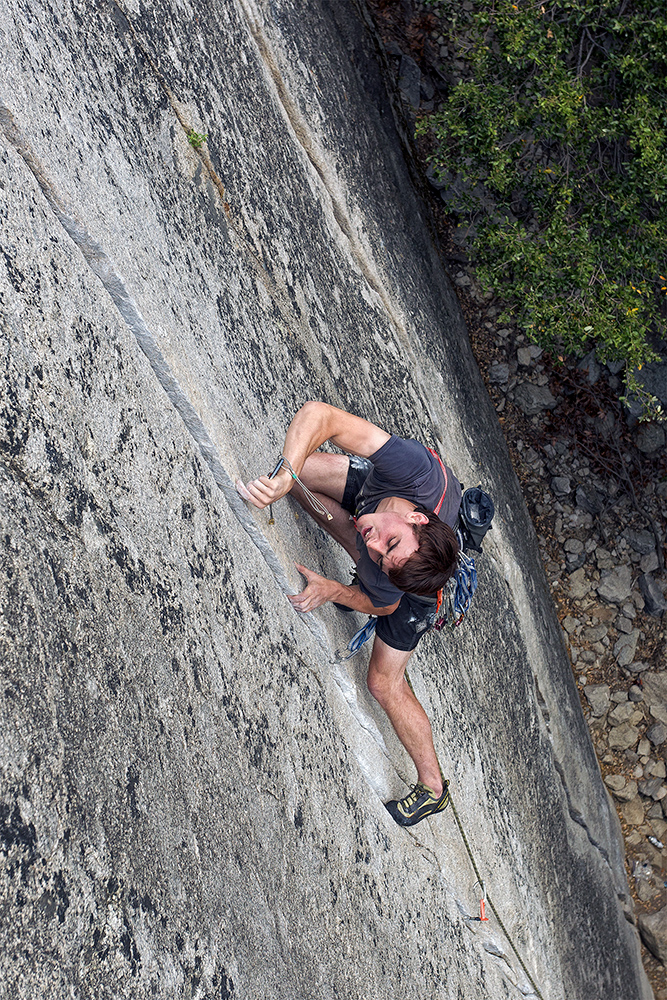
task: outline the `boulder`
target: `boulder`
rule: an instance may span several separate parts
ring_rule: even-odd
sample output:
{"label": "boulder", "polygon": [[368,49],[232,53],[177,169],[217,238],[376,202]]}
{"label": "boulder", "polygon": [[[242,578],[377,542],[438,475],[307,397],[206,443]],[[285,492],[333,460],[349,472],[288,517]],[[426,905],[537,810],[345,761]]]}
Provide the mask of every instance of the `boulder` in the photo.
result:
{"label": "boulder", "polygon": [[667,965],[667,906],[653,914],[641,913],[638,918],[637,922],[642,939],[647,947],[662,963]]}

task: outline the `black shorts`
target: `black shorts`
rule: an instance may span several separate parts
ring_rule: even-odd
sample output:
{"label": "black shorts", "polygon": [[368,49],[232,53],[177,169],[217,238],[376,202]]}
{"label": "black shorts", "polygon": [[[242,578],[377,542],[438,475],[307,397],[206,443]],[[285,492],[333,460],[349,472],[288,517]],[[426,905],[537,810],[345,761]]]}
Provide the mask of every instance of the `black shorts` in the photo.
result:
{"label": "black shorts", "polygon": [[345,510],[352,514],[356,514],[356,499],[367,477],[373,469],[372,463],[367,459],[359,456],[349,455],[349,466],[347,478],[341,505]]}
{"label": "black shorts", "polygon": [[[403,651],[412,651],[437,618],[437,597],[431,598],[408,594],[404,594],[397,609],[390,615],[377,617],[376,635],[391,648]],[[372,470],[372,463],[367,459],[357,456],[350,456],[350,464],[341,506],[352,514],[356,513],[356,500],[366,478]]]}
{"label": "black shorts", "polygon": [[404,594],[397,608],[392,614],[378,617],[376,627],[376,635],[391,648],[403,651],[410,651],[415,649],[421,638],[437,620],[437,597],[431,598],[408,594]]}

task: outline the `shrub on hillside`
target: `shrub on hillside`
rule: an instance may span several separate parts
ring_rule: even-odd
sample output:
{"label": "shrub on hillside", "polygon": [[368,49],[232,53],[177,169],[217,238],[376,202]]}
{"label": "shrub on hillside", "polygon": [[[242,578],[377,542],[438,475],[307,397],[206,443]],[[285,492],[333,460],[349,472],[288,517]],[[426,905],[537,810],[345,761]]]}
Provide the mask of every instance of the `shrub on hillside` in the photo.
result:
{"label": "shrub on hillside", "polygon": [[472,248],[481,280],[505,301],[517,321],[535,339],[578,354],[594,345],[602,359],[626,360],[631,389],[633,371],[652,357],[651,339],[665,336],[667,308],[667,10],[649,0],[538,2],[499,0],[429,0],[464,63],[461,78],[437,112],[420,118],[417,131],[434,136],[436,151],[432,158],[437,175],[451,181],[452,208],[471,223]]}

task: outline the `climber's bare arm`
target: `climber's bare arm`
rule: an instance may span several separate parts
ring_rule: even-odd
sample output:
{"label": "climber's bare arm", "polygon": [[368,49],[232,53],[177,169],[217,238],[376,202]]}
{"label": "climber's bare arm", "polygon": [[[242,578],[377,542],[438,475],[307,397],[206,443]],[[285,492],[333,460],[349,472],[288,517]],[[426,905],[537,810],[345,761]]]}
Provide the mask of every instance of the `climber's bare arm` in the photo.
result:
{"label": "climber's bare arm", "polygon": [[[297,412],[287,431],[283,453],[298,476],[307,458],[328,440],[344,451],[366,457],[373,454],[389,440],[390,436],[387,432],[366,420],[323,402],[309,401]],[[257,507],[264,508],[289,492],[293,483],[289,469],[284,468],[272,479],[265,475],[248,483],[241,494]]]}
{"label": "climber's bare arm", "polygon": [[362,592],[358,586],[350,586],[322,577],[300,564],[296,564],[298,570],[305,578],[308,583],[302,592],[293,596],[287,595],[295,610],[302,612],[312,611],[329,601],[335,601],[362,613],[381,617],[392,613],[398,606],[398,602],[391,606],[378,608],[374,606],[369,598]]}

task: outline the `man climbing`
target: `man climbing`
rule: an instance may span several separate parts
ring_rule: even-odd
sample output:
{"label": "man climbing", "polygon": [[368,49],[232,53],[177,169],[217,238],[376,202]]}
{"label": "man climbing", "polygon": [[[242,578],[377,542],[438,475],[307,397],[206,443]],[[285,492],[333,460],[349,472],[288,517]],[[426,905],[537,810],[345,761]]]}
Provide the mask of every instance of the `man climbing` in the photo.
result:
{"label": "man climbing", "polygon": [[[343,610],[350,609],[378,617],[367,680],[369,690],[386,712],[398,737],[417,767],[418,781],[406,797],[385,805],[398,824],[409,826],[444,809],[449,802],[448,783],[443,780],[434,748],[430,721],[404,677],[408,659],[437,613],[437,594],[455,570],[458,548],[454,528],[461,500],[461,486],[453,474],[431,451],[415,440],[402,439],[365,420],[322,402],[307,402],[295,415],[286,434],[283,456],[286,461],[274,477],[263,476],[239,488],[242,495],[260,509],[272,504],[289,492],[333,538],[341,544],[355,561],[358,583],[347,585],[321,576],[297,564],[307,583],[305,590],[289,599],[298,612],[312,611],[330,600]],[[319,513],[294,479],[290,468],[327,512]],[[316,451],[327,440],[350,455],[330,454]]]}

